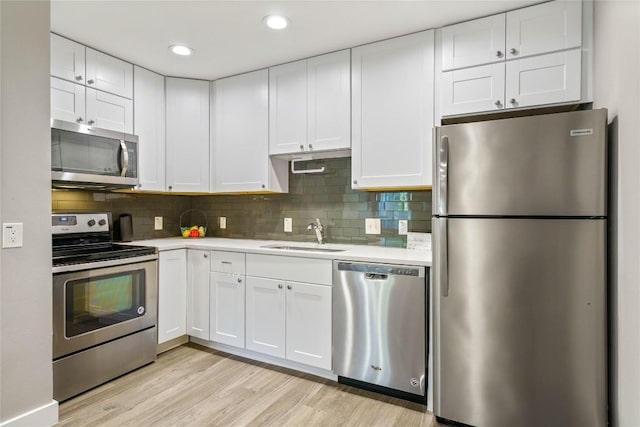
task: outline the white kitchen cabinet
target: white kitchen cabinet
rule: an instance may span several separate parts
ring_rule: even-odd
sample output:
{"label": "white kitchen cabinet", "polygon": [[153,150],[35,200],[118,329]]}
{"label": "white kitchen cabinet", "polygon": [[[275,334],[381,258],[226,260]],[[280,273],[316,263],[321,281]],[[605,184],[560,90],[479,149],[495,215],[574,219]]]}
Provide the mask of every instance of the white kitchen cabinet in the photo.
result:
{"label": "white kitchen cabinet", "polygon": [[329,370],[331,369],[331,353],[332,332],[331,328],[332,322],[331,316],[332,288],[329,286],[295,282],[286,282],[286,359]]}
{"label": "white kitchen cabinet", "polygon": [[350,50],[336,52],[270,68],[269,73],[269,114],[270,122],[269,155],[304,153],[308,152],[349,149],[351,145],[350,130]]}
{"label": "white kitchen cabinet", "polygon": [[432,129],[433,125],[434,31],[431,30],[366,45],[352,49],[352,187],[356,189],[377,188],[423,188],[431,185]]}
{"label": "white kitchen cabinet", "polygon": [[281,280],[247,276],[246,281],[246,349],[277,357],[284,358],[286,353],[285,346],[285,338],[286,334],[285,327],[285,282]]}
{"label": "white kitchen cabinet", "polygon": [[87,124],[93,126],[104,129],[108,129],[129,134],[133,134],[133,104],[132,100],[97,90],[87,87],[86,90],[86,108]]}
{"label": "white kitchen cabinet", "polygon": [[101,91],[107,92],[130,99],[133,97],[133,65],[129,63],[87,47],[86,50],[86,85]]}
{"label": "white kitchen cabinet", "polygon": [[474,111],[504,110],[505,88],[505,68],[504,63],[498,63],[450,71],[442,74],[441,79],[440,93],[441,111],[442,115],[448,115],[463,114]]}
{"label": "white kitchen cabinet", "polygon": [[503,61],[505,57],[505,14],[500,14],[444,27],[441,34],[442,66],[443,71]]}
{"label": "white kitchen cabinet", "polygon": [[240,348],[245,348],[245,253],[212,251],[210,283],[210,340]]}
{"label": "white kitchen cabinet", "polygon": [[139,137],[138,152],[139,162],[139,184],[138,189],[145,191],[166,191],[166,180],[165,171],[166,167],[165,156],[166,144],[165,123],[165,77],[140,67],[134,66],[134,134]]}
{"label": "white kitchen cabinet", "polygon": [[506,96],[507,106],[513,108],[547,104],[577,101],[581,100],[581,49],[564,51],[507,62],[506,67]]}
{"label": "white kitchen cabinet", "polygon": [[582,43],[582,2],[574,0],[557,0],[516,10],[506,13],[506,59],[519,58],[573,48],[580,47]]}
{"label": "white kitchen cabinet", "polygon": [[56,78],[51,76],[50,81],[50,103],[51,105],[50,110],[51,118],[71,122],[86,124],[85,103],[85,92],[86,88],[84,86]]}
{"label": "white kitchen cabinet", "polygon": [[51,62],[51,75],[69,81],[85,85],[85,46],[65,38],[52,33],[50,36]]}
{"label": "white kitchen cabinet", "polygon": [[179,78],[166,78],[166,154],[167,158],[166,181],[168,190],[179,192],[208,192],[210,179],[209,126],[209,82],[205,81]]}
{"label": "white kitchen cabinet", "polygon": [[177,250],[163,251],[159,253],[159,278],[158,301],[158,344],[186,335],[187,278],[187,263],[186,248]]}
{"label": "white kitchen cabinet", "polygon": [[212,110],[212,128],[211,139],[213,172],[211,185],[215,192],[288,192],[288,166],[287,161],[269,158],[268,70],[260,70],[219,80],[211,84]]}
{"label": "white kitchen cabinet", "polygon": [[187,309],[186,313],[187,327],[187,334],[202,339],[209,340],[210,336],[210,308],[209,304],[210,300],[209,276],[210,266],[210,251],[189,249],[187,252]]}

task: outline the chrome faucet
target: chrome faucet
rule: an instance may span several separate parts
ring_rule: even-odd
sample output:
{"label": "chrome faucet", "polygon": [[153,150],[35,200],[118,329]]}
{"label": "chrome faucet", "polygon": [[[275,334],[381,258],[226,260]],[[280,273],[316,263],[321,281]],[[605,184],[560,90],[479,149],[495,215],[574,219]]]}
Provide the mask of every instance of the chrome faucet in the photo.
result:
{"label": "chrome faucet", "polygon": [[320,218],[316,218],[316,223],[311,223],[307,226],[307,230],[315,230],[316,235],[318,242],[318,244],[325,244],[324,239],[323,232],[324,228],[322,224],[319,219]]}

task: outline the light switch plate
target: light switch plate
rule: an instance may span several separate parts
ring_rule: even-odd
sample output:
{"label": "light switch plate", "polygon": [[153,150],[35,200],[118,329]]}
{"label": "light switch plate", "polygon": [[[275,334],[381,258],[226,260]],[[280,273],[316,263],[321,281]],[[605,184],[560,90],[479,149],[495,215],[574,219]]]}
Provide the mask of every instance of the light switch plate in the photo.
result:
{"label": "light switch plate", "polygon": [[3,223],[3,231],[2,248],[17,248],[23,246],[23,223]]}
{"label": "light switch plate", "polygon": [[154,230],[162,230],[163,228],[163,217],[159,216],[160,217],[156,216],[155,218],[154,225]]}
{"label": "light switch plate", "polygon": [[398,223],[398,234],[401,235],[406,235],[408,231],[408,220],[399,220]]}
{"label": "light switch plate", "polygon": [[226,217],[221,216],[220,218],[219,216],[219,225],[220,229],[226,229],[227,224],[226,221]]}
{"label": "light switch plate", "polygon": [[365,234],[380,234],[381,232],[381,222],[379,218],[366,218],[365,221]]}
{"label": "light switch plate", "polygon": [[284,232],[292,232],[292,218],[284,218]]}

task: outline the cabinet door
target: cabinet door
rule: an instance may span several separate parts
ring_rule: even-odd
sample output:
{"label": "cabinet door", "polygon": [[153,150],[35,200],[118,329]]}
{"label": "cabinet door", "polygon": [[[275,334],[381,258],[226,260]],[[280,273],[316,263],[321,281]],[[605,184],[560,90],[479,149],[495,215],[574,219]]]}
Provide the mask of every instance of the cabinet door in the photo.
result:
{"label": "cabinet door", "polygon": [[210,316],[210,340],[221,343],[241,348],[245,348],[245,276],[240,274],[234,274],[214,272],[210,274],[210,305],[211,309]]}
{"label": "cabinet door", "polygon": [[441,86],[440,100],[441,112],[443,116],[478,112],[483,111],[495,111],[504,109],[505,80],[505,63],[499,63],[486,65],[441,73]]}
{"label": "cabinet door", "polygon": [[307,61],[303,60],[269,68],[269,155],[277,154],[303,152],[307,149]]}
{"label": "cabinet door", "polygon": [[286,282],[286,359],[329,370],[331,369],[332,342],[332,323],[331,312],[332,290],[331,286],[316,285],[294,282]]}
{"label": "cabinet door", "polygon": [[81,84],[85,84],[85,46],[54,34],[50,34],[51,48],[51,75],[66,80],[76,82]]}
{"label": "cabinet door", "polygon": [[352,184],[353,188],[419,188],[431,185],[431,154],[433,115],[434,32],[431,30],[358,47],[352,50]]}
{"label": "cabinet door", "polygon": [[506,28],[506,47],[508,59],[534,55],[582,46],[582,2],[573,0],[556,0],[507,13]]}
{"label": "cabinet door", "polygon": [[164,77],[160,75],[136,66],[134,70],[134,134],[139,136],[139,184],[138,188],[144,191],[162,191],[166,190],[165,171],[165,151],[166,147],[165,130],[165,90]]}
{"label": "cabinet door", "polygon": [[169,190],[183,192],[209,192],[209,83],[205,81],[176,78],[166,78],[166,105],[167,185]]}
{"label": "cabinet door", "polygon": [[579,101],[581,97],[581,48],[512,61],[508,62],[506,67],[506,103],[509,108],[525,107],[535,105]]}
{"label": "cabinet door", "polygon": [[121,60],[94,50],[90,48],[86,48],[86,84],[93,88],[120,96],[131,99],[133,96],[133,65]]}
{"label": "cabinet door", "polygon": [[86,106],[87,124],[101,128],[132,134],[133,132],[133,104],[131,100],[108,93],[89,88],[86,88]]}
{"label": "cabinet door", "polygon": [[307,147],[309,151],[322,150],[347,149],[351,148],[351,125],[350,108],[351,104],[350,69],[350,50],[346,50],[307,59],[308,104],[307,115]]}
{"label": "cabinet door", "polygon": [[159,253],[159,284],[158,307],[158,344],[168,341],[186,334],[186,314],[187,274],[186,249],[163,251]]}
{"label": "cabinet door", "polygon": [[209,289],[210,252],[205,250],[193,250],[189,249],[187,253],[187,309],[186,313],[187,325],[187,334],[202,339],[209,340],[210,311],[209,302],[210,300]]}
{"label": "cabinet door", "polygon": [[442,29],[442,71],[504,61],[505,56],[505,14],[497,15],[449,26]]}
{"label": "cabinet door", "polygon": [[246,277],[246,349],[281,358],[285,358],[285,296],[284,281],[253,277]]}
{"label": "cabinet door", "polygon": [[85,107],[85,87],[81,85],[73,83],[53,77],[50,77],[50,94],[51,98],[50,103],[50,110],[51,118],[56,119],[83,124],[86,124]]}
{"label": "cabinet door", "polygon": [[216,81],[214,86],[216,104],[215,137],[212,143],[214,150],[215,192],[266,191],[270,189],[269,150],[268,70],[260,70],[249,73],[223,79]]}

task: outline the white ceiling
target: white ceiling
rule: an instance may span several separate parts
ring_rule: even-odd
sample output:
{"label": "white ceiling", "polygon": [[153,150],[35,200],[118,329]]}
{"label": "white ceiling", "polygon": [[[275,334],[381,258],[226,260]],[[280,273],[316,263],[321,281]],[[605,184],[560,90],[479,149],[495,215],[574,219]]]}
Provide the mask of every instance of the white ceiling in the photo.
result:
{"label": "white ceiling", "polygon": [[[537,0],[484,0],[468,1],[458,0],[400,1],[241,1],[139,1],[52,0],[51,5],[51,31],[165,75],[213,80],[218,78],[417,31],[432,28],[521,7],[541,2]],[[271,30],[261,23],[264,16],[281,13],[292,21],[287,29],[280,31]],[[168,46],[176,43],[185,44],[194,49],[192,57],[179,57],[169,52]]]}

